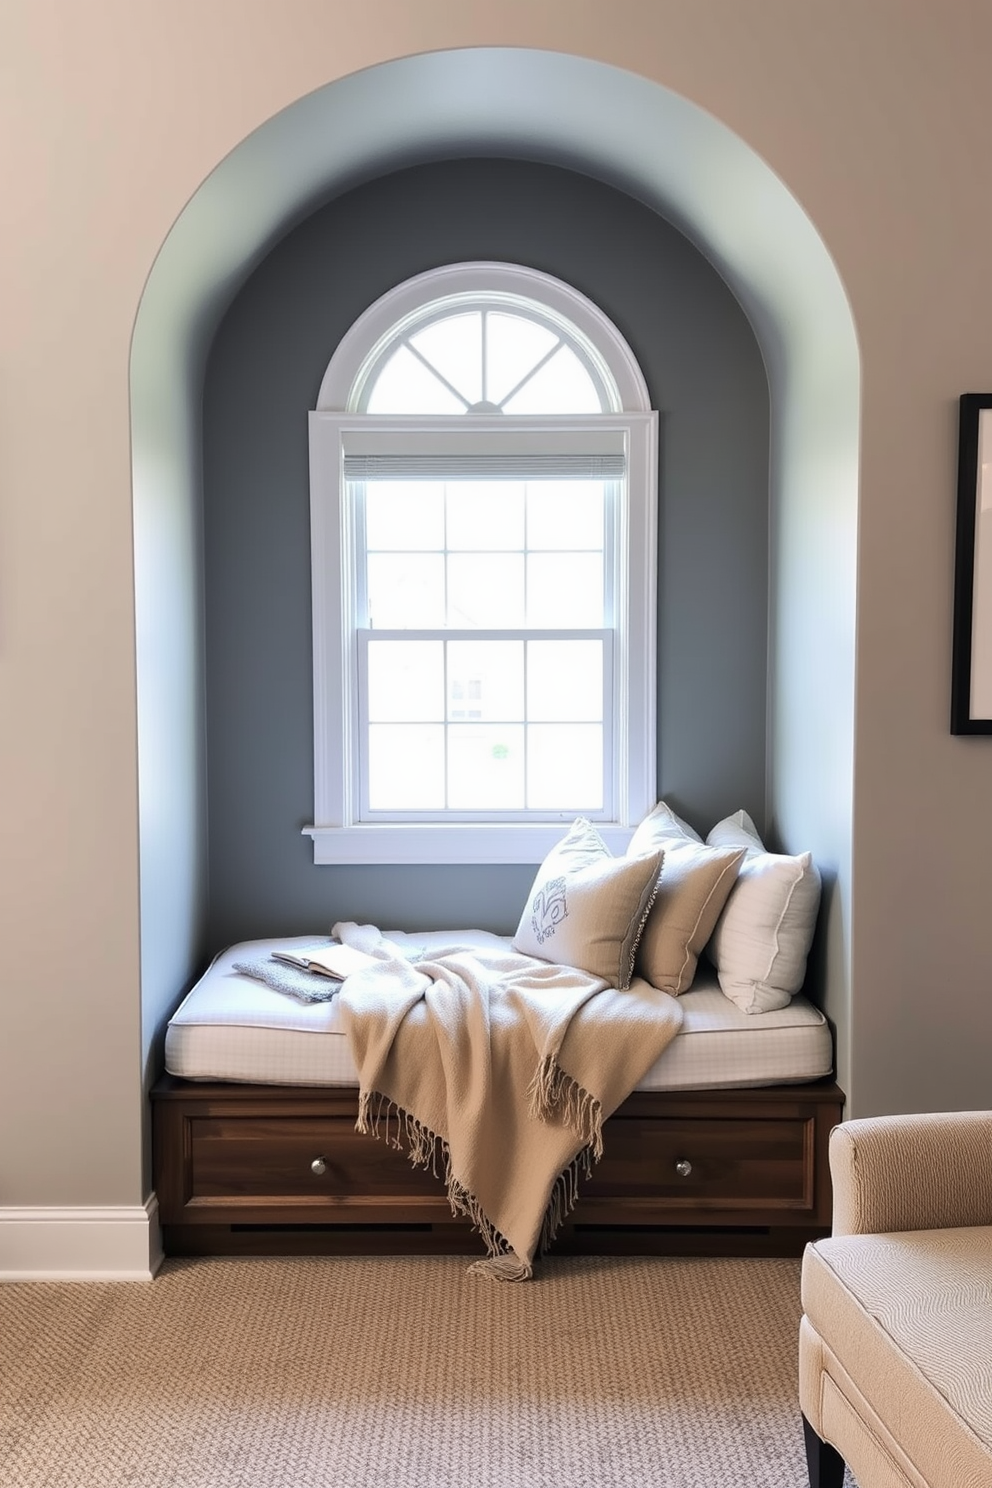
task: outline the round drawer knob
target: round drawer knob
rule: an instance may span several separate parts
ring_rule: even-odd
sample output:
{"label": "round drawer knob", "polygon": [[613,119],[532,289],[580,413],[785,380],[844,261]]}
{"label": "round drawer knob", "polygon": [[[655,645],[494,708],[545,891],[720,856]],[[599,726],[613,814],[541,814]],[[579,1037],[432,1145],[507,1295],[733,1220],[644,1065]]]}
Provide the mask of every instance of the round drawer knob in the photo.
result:
{"label": "round drawer knob", "polygon": [[310,1165],[312,1173],[318,1176],[323,1175],[326,1171],[327,1166],[326,1159],[322,1156],[318,1156],[312,1161]]}
{"label": "round drawer knob", "polygon": [[686,1178],[692,1173],[692,1163],[687,1159],[682,1159],[676,1162],[675,1167],[676,1173],[682,1178]]}

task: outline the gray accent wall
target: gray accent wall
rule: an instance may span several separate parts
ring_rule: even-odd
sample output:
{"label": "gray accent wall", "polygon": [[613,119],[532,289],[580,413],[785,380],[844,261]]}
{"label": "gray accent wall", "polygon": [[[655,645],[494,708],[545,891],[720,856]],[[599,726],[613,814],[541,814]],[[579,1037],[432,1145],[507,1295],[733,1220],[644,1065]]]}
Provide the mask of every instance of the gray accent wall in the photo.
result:
{"label": "gray accent wall", "polygon": [[336,343],[362,311],[392,285],[441,263],[499,258],[530,265],[570,282],[599,305],[630,341],[661,417],[659,576],[659,791],[702,831],[740,805],[765,820],[768,635],[768,385],[756,338],[735,297],[704,257],[664,218],[626,193],[568,169],[521,161],[463,158],[414,167],[369,182],[321,206],[278,242],[244,284],[219,325],[208,359],[203,401],[205,653],[209,864],[207,951],[253,936],[327,930],[336,919],[368,920],[405,929],[473,924],[503,932],[514,928],[534,867],[316,867],[301,826],[312,820],[312,725],[307,416]]}

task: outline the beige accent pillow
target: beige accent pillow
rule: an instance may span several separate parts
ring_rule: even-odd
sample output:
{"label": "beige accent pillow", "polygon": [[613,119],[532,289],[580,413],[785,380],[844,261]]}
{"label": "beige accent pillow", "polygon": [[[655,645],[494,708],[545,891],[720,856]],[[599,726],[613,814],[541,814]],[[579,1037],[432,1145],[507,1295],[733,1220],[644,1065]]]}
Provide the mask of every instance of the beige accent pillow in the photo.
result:
{"label": "beige accent pillow", "polygon": [[708,941],[734,883],[746,852],[743,847],[720,848],[704,845],[695,832],[662,801],[638,827],[628,847],[628,853],[639,857],[653,846],[664,849],[664,873],[637,952],[637,972],[655,986],[676,996],[688,989],[695,975],[699,955]]}
{"label": "beige accent pillow", "polygon": [[664,854],[658,846],[643,855],[614,858],[591,822],[579,817],[563,840],[553,848],[539,868],[512,943],[514,949],[555,964],[577,967],[621,990],[628,988],[633,974],[636,950],[648,912],[656,894]]}
{"label": "beige accent pillow", "polygon": [[809,852],[797,855],[767,853],[750,816],[742,810],[716,824],[706,840],[712,845],[745,847],[746,856],[708,947],[723,993],[745,1013],[756,1014],[784,1008],[803,985],[808,954],[816,924],[821,892],[821,878]]}

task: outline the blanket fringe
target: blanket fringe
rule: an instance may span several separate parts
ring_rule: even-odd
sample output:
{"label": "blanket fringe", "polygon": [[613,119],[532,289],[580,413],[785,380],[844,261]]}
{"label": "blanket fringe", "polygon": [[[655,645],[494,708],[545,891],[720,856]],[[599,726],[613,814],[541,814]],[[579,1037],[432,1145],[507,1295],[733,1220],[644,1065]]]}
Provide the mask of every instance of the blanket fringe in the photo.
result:
{"label": "blanket fringe", "polygon": [[[520,1281],[532,1278],[533,1266],[520,1258],[482,1209],[477,1198],[453,1176],[449,1146],[441,1137],[378,1091],[361,1091],[355,1130],[381,1140],[398,1151],[406,1151],[412,1166],[427,1169],[444,1182],[452,1215],[465,1217],[481,1236],[488,1255],[469,1266],[468,1273],[503,1281]],[[564,1106],[567,1123],[589,1137],[585,1146],[556,1179],[542,1225],[537,1254],[543,1256],[578,1200],[579,1178],[588,1179],[602,1152],[602,1114],[599,1102],[568,1077],[551,1057],[543,1062],[531,1087],[531,1114],[543,1115],[538,1103],[545,1100],[555,1114]]]}
{"label": "blanket fringe", "polygon": [[597,1156],[591,1145],[584,1148],[556,1179],[544,1218],[537,1254],[543,1256],[550,1247],[561,1225],[574,1208],[579,1196],[579,1179],[589,1179]]}
{"label": "blanket fringe", "polygon": [[[363,1090],[360,1094],[356,1131],[384,1141],[396,1150],[405,1151],[413,1167],[428,1169],[444,1183],[452,1215],[466,1217],[482,1238],[488,1254],[488,1261],[475,1263],[480,1269],[493,1261],[506,1261],[507,1265],[490,1273],[509,1280],[507,1273],[513,1264],[531,1274],[531,1269],[515,1255],[506,1239],[485,1214],[476,1197],[456,1179],[451,1166],[450,1149],[444,1139],[379,1092]],[[511,1279],[527,1279],[523,1275]]]}
{"label": "blanket fringe", "polygon": [[569,1127],[592,1151],[593,1160],[599,1161],[603,1151],[602,1125],[603,1113],[600,1101],[580,1085],[561,1068],[553,1054],[548,1054],[540,1061],[528,1091],[530,1099],[529,1113],[532,1118],[545,1121],[556,1119]]}
{"label": "blanket fringe", "polygon": [[485,1276],[498,1281],[522,1281],[530,1279],[533,1275],[533,1267],[519,1258],[515,1252],[510,1251],[504,1254],[476,1261],[468,1269],[468,1274]]}
{"label": "blanket fringe", "polygon": [[405,1151],[413,1167],[429,1169],[434,1177],[441,1179],[445,1174],[439,1167],[439,1160],[446,1170],[450,1164],[447,1147],[443,1140],[411,1114],[377,1091],[360,1091],[356,1129],[359,1133],[372,1136],[399,1151]]}

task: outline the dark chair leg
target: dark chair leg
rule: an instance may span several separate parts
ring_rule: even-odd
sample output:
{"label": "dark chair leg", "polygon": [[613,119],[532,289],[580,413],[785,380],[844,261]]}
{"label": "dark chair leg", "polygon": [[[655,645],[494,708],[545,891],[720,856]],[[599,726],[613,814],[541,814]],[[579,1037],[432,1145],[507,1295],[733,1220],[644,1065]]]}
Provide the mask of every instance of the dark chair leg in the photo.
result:
{"label": "dark chair leg", "polygon": [[803,1424],[807,1465],[810,1488],[842,1488],[845,1470],[844,1460],[833,1446],[821,1439],[803,1414]]}

